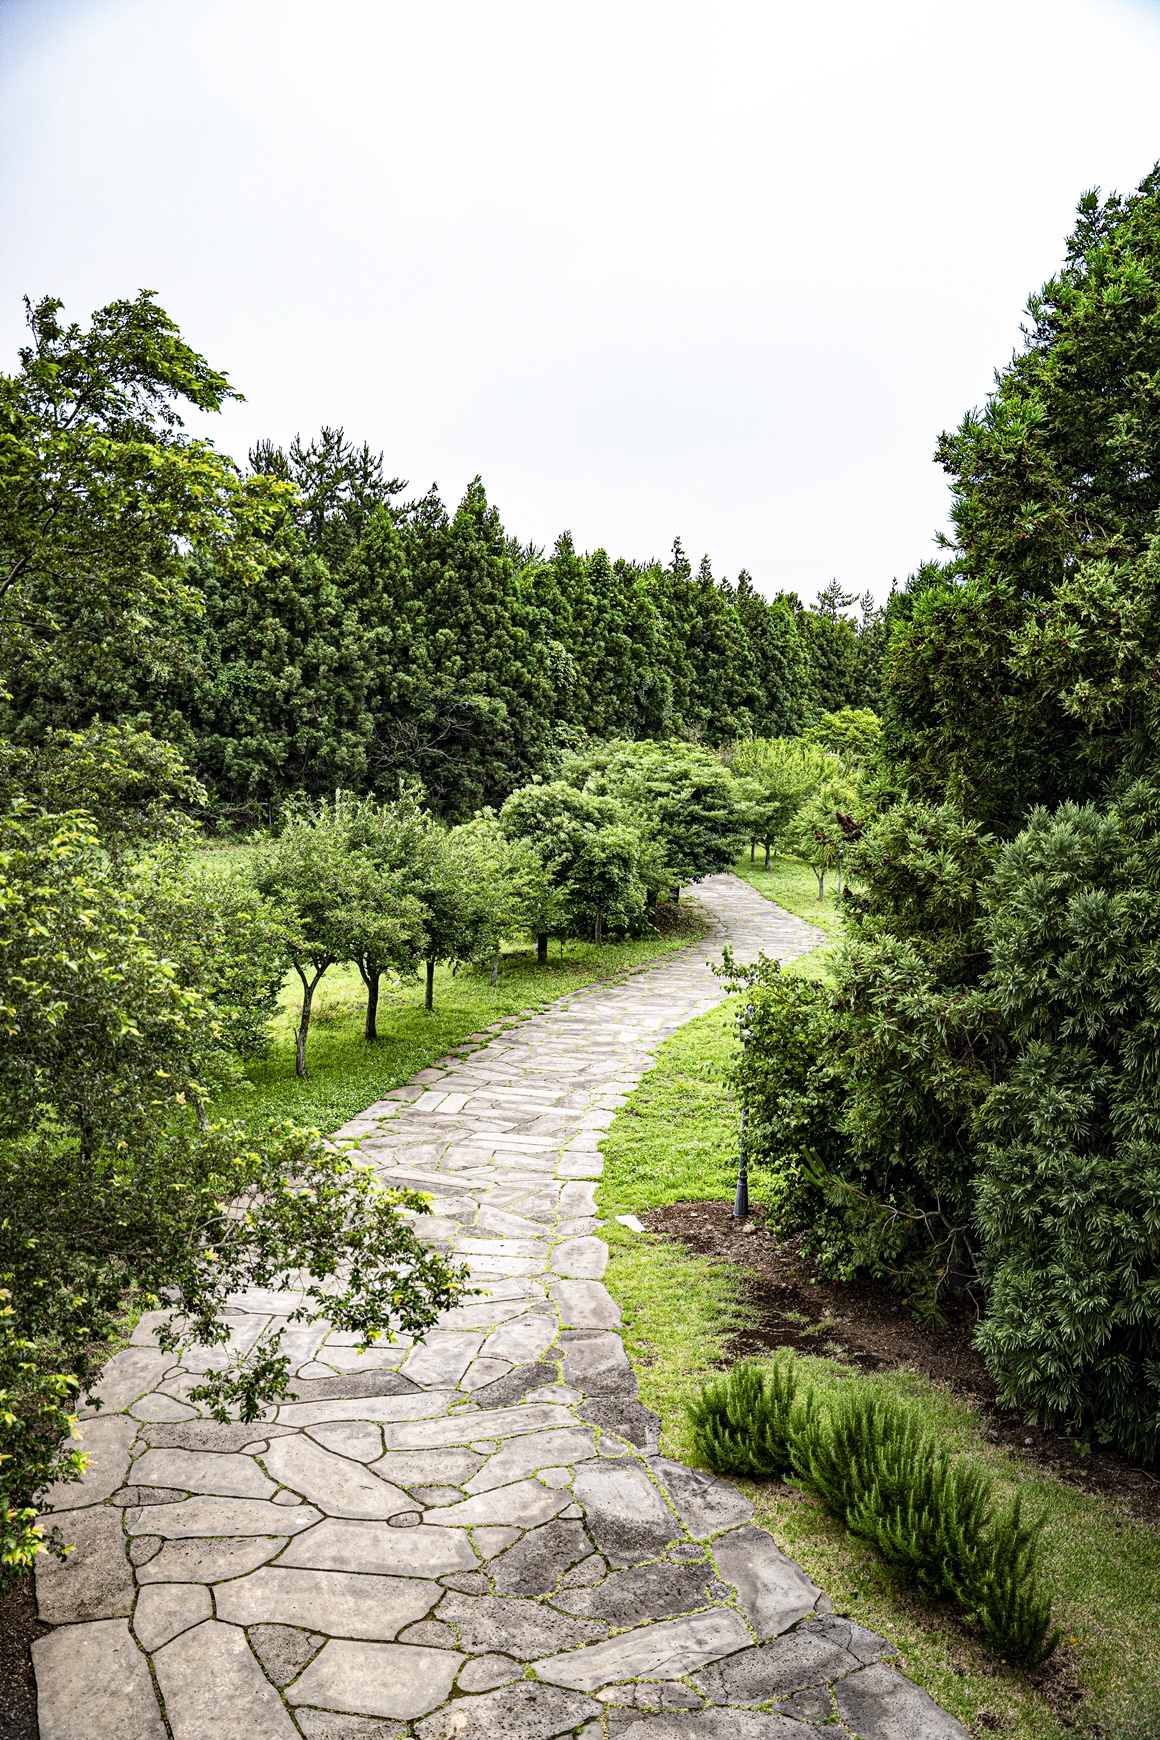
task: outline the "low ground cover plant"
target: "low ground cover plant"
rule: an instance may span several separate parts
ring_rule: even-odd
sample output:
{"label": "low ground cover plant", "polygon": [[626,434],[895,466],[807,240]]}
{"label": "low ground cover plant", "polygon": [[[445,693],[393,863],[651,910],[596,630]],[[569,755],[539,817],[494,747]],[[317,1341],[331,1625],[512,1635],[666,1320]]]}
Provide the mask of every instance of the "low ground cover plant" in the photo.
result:
{"label": "low ground cover plant", "polygon": [[1038,1569],[1042,1520],[1026,1520],[1020,1493],[1002,1507],[996,1500],[993,1479],[976,1460],[941,1448],[918,1411],[865,1378],[855,1378],[822,1394],[804,1377],[792,1355],[783,1354],[764,1369],[754,1361],[741,1361],[727,1374],[708,1383],[688,1408],[696,1447],[714,1471],[759,1479],[793,1477],[805,1484],[852,1533],[871,1543],[923,1597],[951,1599],[980,1626],[995,1654],[1034,1666],[1049,1657],[1060,1639]]}

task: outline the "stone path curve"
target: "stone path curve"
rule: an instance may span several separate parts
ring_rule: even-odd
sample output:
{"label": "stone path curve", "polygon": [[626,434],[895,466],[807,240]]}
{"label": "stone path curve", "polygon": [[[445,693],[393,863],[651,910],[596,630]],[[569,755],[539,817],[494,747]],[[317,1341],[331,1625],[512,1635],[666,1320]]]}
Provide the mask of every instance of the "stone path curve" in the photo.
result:
{"label": "stone path curve", "polygon": [[[801,955],[819,936],[730,874],[705,879],[694,892],[716,921],[716,935],[615,984],[587,989],[429,1069],[342,1128],[390,1179],[432,1192],[435,1204],[422,1233],[467,1261],[482,1294],[448,1312],[424,1343],[355,1351],[354,1337],[292,1325],[297,1397],[257,1427],[204,1420],[186,1398],[214,1354],[177,1361],[157,1349],[148,1318],[101,1378],[102,1411],[85,1422],[86,1480],[52,1495],[75,1551],[65,1564],[43,1556],[36,1576],[40,1616],[54,1628],[33,1645],[42,1740],[274,1740],[549,1740],[808,1740],[817,1723],[838,1740],[965,1740],[965,1731],[886,1661],[889,1645],[846,1619],[752,1519],[751,1504],[731,1486],[659,1456],[657,1417],[642,1407],[618,1331],[619,1311],[601,1281],[608,1249],[595,1233],[601,1135],[667,1035],[724,996],[705,959],[729,939],[739,958]],[[235,1299],[234,1346],[246,1348],[290,1305],[285,1294],[252,1292]]]}

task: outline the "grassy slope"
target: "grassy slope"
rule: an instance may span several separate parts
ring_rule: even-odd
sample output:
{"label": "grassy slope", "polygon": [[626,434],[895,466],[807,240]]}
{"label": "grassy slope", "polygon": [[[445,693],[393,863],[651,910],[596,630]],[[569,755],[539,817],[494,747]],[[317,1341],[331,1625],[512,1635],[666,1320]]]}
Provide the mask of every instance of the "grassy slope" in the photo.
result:
{"label": "grassy slope", "polygon": [[[1047,1511],[1046,1564],[1069,1651],[1101,1707],[1154,1685],[1160,1666],[1154,1615],[1160,1610],[1160,1539],[1155,1530],[1117,1517],[1111,1504],[1046,1478],[1027,1480],[1024,1471],[983,1439],[979,1422],[968,1408],[922,1378],[899,1373],[887,1379],[921,1403],[946,1441],[984,1457],[1007,1489],[1022,1479],[1033,1507]],[[1058,1740],[1066,1733],[1042,1696],[963,1634],[950,1616],[928,1610],[911,1599],[873,1555],[790,1486],[750,1486],[761,1520],[834,1598],[836,1608],[881,1632],[899,1647],[904,1667],[975,1732]],[[600,1212],[610,1216],[679,1200],[732,1196],[737,1138],[736,1109],[723,1077],[732,1043],[729,1006],[689,1023],[663,1046],[656,1066],[636,1090],[608,1133]],[[643,1399],[661,1413],[669,1452],[693,1460],[682,1411],[708,1370],[724,1360],[729,1334],[747,1315],[742,1274],[651,1236],[635,1237],[612,1222],[603,1230],[614,1250],[606,1280],[624,1309],[629,1349],[640,1377]],[[810,1361],[824,1382],[851,1381],[834,1361]],[[755,1200],[760,1200],[760,1173],[750,1179]]]}

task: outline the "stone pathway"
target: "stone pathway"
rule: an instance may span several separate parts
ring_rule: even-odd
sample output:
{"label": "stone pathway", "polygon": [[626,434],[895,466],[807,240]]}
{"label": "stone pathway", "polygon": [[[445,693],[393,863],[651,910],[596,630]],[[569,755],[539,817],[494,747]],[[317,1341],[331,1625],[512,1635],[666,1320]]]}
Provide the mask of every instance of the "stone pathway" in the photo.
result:
{"label": "stone pathway", "polygon": [[[739,957],[800,955],[819,935],[728,874],[697,886],[719,934],[616,984],[579,993],[427,1071],[344,1127],[389,1179],[431,1192],[435,1208],[422,1233],[467,1262],[482,1293],[447,1313],[425,1342],[356,1351],[351,1336],[292,1326],[297,1395],[258,1427],[204,1420],[186,1398],[212,1357],[162,1355],[147,1318],[103,1373],[100,1414],[85,1421],[86,1480],[53,1495],[74,1554],[63,1564],[43,1556],[36,1577],[40,1616],[54,1628],[33,1646],[43,1740],[503,1740],[607,1740],[808,1740],[815,1724],[865,1740],[965,1740],[965,1731],[887,1662],[890,1646],[846,1619],[752,1519],[751,1504],[731,1486],[660,1456],[658,1419],[638,1402],[613,1300],[601,1282],[608,1249],[594,1232],[600,1137],[668,1034],[724,996],[705,959],[729,939]],[[243,1349],[293,1304],[281,1293],[238,1296],[233,1343]]]}

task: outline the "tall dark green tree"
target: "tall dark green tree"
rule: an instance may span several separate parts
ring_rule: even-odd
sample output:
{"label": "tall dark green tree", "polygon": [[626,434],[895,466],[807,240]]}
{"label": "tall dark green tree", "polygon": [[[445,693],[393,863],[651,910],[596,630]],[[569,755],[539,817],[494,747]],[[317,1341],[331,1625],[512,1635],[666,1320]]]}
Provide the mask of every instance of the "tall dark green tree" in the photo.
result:
{"label": "tall dark green tree", "polygon": [[261,539],[286,492],[271,479],[244,479],[232,461],[183,431],[181,410],[214,411],[240,394],[188,345],[149,291],[98,310],[88,329],[63,322],[58,299],[26,305],[30,337],[15,374],[0,376],[0,674],[6,691],[4,731],[34,743],[52,728],[76,729],[100,716],[149,725],[155,688],[171,679],[183,660],[182,625],[199,605],[186,571],[189,551],[212,557],[241,586],[257,578],[265,555]]}
{"label": "tall dark green tree", "polygon": [[468,817],[478,806],[499,800],[540,771],[551,741],[552,699],[547,656],[536,632],[537,618],[517,583],[516,570],[499,517],[476,478],[452,516],[433,491],[400,520],[380,509],[349,565],[350,580],[364,600],[372,627],[368,647],[378,683],[372,701],[375,720],[368,777],[384,791],[412,773],[421,779],[435,808],[451,819]]}
{"label": "tall dark green tree", "polygon": [[1122,609],[1112,601],[1117,590],[1131,613],[1133,585],[1123,579],[1150,544],[1160,501],[1160,170],[1153,170],[1130,197],[1084,195],[1062,269],[1029,301],[1024,347],[999,374],[989,402],[941,438],[936,455],[950,477],[953,500],[950,559],[940,574],[922,570],[912,583],[913,601],[892,633],[887,672],[888,739],[895,761],[913,790],[936,800],[947,791],[972,815],[1010,836],[1032,805],[1098,796],[1118,757],[1104,753],[1108,731],[1124,735],[1115,713],[1099,724],[1061,696],[1055,669],[1077,636],[1093,651],[1097,623],[1122,646]]}

